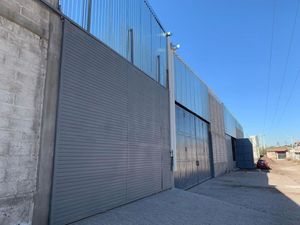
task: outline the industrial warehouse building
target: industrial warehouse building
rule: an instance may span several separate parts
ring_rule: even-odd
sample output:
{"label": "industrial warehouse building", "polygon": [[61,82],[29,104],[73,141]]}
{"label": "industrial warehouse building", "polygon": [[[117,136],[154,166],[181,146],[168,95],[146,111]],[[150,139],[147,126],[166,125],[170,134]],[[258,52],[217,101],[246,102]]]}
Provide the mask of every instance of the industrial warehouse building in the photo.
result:
{"label": "industrial warehouse building", "polygon": [[206,85],[184,62],[177,54],[171,43],[171,36],[163,27],[147,1],[139,0],[76,0],[35,0],[2,0],[0,4],[0,66],[1,70],[0,103],[1,122],[0,127],[1,163],[1,210],[3,215],[0,224],[68,224],[130,202],[174,187],[187,189],[210,178],[235,169],[236,141],[243,137],[243,128],[224,105]]}

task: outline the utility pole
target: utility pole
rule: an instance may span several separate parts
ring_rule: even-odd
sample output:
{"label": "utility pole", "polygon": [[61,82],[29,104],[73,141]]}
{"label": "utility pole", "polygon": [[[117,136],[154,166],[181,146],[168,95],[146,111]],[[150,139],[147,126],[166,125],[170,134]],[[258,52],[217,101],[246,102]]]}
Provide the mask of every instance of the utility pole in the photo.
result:
{"label": "utility pole", "polygon": [[261,150],[265,150],[266,146],[265,145],[265,134],[261,134],[260,136],[260,140],[259,147]]}
{"label": "utility pole", "polygon": [[263,136],[263,149],[265,150],[266,149],[266,145],[265,136],[267,135],[263,134],[262,138]]}

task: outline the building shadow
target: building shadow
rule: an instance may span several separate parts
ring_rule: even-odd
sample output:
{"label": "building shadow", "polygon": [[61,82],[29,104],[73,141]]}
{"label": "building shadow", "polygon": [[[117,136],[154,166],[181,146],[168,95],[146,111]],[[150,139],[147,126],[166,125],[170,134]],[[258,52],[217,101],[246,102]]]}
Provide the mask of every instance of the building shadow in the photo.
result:
{"label": "building shadow", "polygon": [[265,221],[264,224],[270,224],[287,225],[291,224],[296,225],[300,225],[300,185],[297,186],[294,181],[288,178],[283,175],[277,174],[272,170],[272,164],[270,170],[243,169],[208,181],[190,190],[192,192],[215,198],[222,201],[235,205],[240,206],[242,211],[243,210],[253,209],[253,221],[249,221],[249,224],[252,224],[259,219],[259,216],[262,216],[262,222]]}

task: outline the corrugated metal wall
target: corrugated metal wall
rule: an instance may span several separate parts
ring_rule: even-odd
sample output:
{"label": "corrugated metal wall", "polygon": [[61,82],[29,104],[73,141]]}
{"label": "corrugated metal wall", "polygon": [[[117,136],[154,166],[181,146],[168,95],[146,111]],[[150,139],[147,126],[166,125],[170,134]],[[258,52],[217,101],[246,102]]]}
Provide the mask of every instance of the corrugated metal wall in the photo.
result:
{"label": "corrugated metal wall", "polygon": [[81,219],[171,187],[170,152],[168,96],[168,90],[155,82],[109,48],[73,25],[66,21],[64,27],[60,88],[57,127],[50,224],[66,224]]}
{"label": "corrugated metal wall", "polygon": [[[165,31],[161,24],[146,0],[103,0],[99,1],[95,0],[60,0],[61,11],[85,29],[108,45],[129,61],[130,61],[152,78],[164,86],[167,86],[167,45]],[[183,106],[205,120],[212,123],[212,144],[213,148],[216,173],[222,173],[231,169],[233,164],[230,160],[233,156],[226,147],[225,134],[235,138],[243,138],[243,128],[225,106],[218,100],[209,100],[209,91],[206,85],[190,68],[178,55],[174,54],[173,60],[174,64],[175,90],[175,99],[177,103]],[[210,106],[210,102],[216,103]]]}
{"label": "corrugated metal wall", "polygon": [[228,163],[228,154],[225,136],[224,118],[223,105],[214,95],[213,93],[209,92],[209,105],[210,111],[211,125],[211,134],[212,142],[213,154],[214,170],[215,176],[217,176],[224,173],[229,170]]}
{"label": "corrugated metal wall", "polygon": [[206,120],[210,121],[209,113],[208,92],[208,88],[192,70],[180,59],[178,55],[174,54],[174,65],[175,87],[175,100],[179,103],[195,113]]}
{"label": "corrugated metal wall", "polygon": [[60,9],[63,10],[61,11],[79,25],[85,29],[87,29],[88,21],[88,15],[89,9],[88,4],[89,0],[59,0]]}
{"label": "corrugated metal wall", "polygon": [[235,138],[242,138],[244,137],[243,130],[242,126],[240,124],[237,120],[228,109],[224,106],[224,117],[225,129],[225,133]]}
{"label": "corrugated metal wall", "polygon": [[236,138],[239,139],[244,138],[244,133],[242,125],[238,122],[237,121],[236,134]]}
{"label": "corrugated metal wall", "polygon": [[236,167],[236,164],[234,160],[233,162],[233,141],[231,136],[227,135],[225,135],[226,140],[226,144],[227,158],[227,167],[230,171],[231,170]]}
{"label": "corrugated metal wall", "polygon": [[235,167],[235,163],[233,159],[232,145],[230,141],[226,142],[226,134],[234,138],[243,138],[243,128],[230,112],[227,109],[222,102],[215,97],[211,90],[209,90],[205,84],[184,62],[179,56],[175,54],[174,57],[175,94],[176,102],[185,107],[199,116],[210,122],[211,128],[212,147],[214,166],[214,171],[216,176],[231,170]]}
{"label": "corrugated metal wall", "polygon": [[164,31],[149,7],[144,0],[84,0],[60,0],[61,10],[62,12],[120,54],[129,60],[133,59],[133,63],[148,75],[165,87],[167,83],[166,75],[167,55],[166,36]]}

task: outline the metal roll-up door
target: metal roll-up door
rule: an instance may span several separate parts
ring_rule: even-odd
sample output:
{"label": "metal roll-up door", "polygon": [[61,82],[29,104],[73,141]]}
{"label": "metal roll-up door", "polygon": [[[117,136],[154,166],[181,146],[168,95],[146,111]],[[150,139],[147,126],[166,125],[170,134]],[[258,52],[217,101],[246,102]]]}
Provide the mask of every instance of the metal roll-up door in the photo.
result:
{"label": "metal roll-up door", "polygon": [[58,107],[53,179],[50,218],[50,224],[67,224],[96,214],[171,187],[169,126],[169,114],[168,107],[168,90],[157,83],[109,48],[66,20],[64,26],[61,69],[61,75]]}

